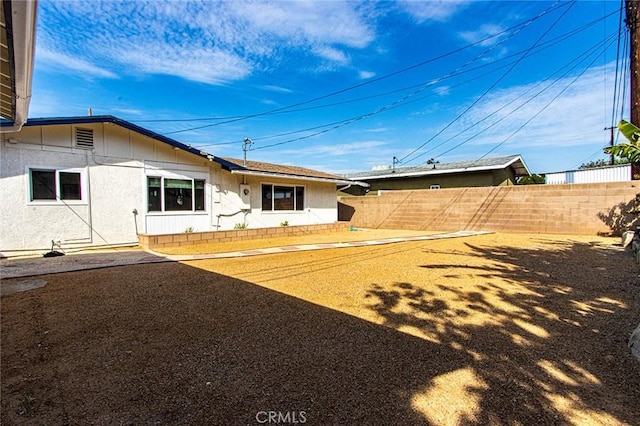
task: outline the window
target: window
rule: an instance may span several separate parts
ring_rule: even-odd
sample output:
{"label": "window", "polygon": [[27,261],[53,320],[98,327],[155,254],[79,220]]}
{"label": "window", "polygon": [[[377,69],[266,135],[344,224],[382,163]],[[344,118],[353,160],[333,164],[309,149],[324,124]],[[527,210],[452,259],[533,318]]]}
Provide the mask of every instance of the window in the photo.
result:
{"label": "window", "polygon": [[301,186],[287,186],[264,184],[262,186],[262,211],[300,211],[304,210],[304,194],[305,188]]}
{"label": "window", "polygon": [[192,179],[175,179],[147,176],[147,188],[148,212],[174,211],[205,211],[205,181]]}
{"label": "window", "polygon": [[30,195],[30,201],[45,201],[68,200],[82,200],[82,181],[80,172],[68,171],[29,169]]}

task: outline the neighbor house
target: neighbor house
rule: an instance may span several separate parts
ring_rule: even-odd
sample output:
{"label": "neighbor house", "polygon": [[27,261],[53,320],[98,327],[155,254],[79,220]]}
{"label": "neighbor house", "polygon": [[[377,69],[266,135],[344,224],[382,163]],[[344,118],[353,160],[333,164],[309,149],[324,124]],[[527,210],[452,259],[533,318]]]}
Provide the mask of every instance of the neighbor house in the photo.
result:
{"label": "neighbor house", "polygon": [[502,157],[486,158],[475,160],[443,163],[431,161],[422,165],[407,167],[394,167],[390,166],[376,167],[373,170],[344,175],[344,178],[368,183],[370,188],[355,185],[343,191],[355,195],[362,195],[369,191],[388,190],[429,189],[493,186],[504,186],[515,185],[518,178],[531,175],[521,156],[516,155]]}
{"label": "neighbor house", "polygon": [[221,158],[112,116],[87,116],[67,118],[29,119],[20,131],[2,133],[0,147],[0,201],[2,205],[0,247],[2,253],[46,249],[59,241],[64,248],[137,244],[137,234],[156,234],[225,230],[241,227],[276,227],[285,222],[290,225],[326,224],[337,221],[336,187],[353,183],[349,180],[307,168]]}

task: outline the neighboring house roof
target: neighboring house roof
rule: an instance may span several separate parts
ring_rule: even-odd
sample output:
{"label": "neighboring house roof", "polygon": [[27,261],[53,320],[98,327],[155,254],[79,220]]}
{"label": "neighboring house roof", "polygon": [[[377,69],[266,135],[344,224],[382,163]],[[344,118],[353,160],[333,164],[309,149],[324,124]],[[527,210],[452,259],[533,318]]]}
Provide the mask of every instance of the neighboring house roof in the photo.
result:
{"label": "neighboring house roof", "polygon": [[[4,95],[0,100],[0,117],[8,122],[0,126],[0,132],[18,131],[27,120],[31,93],[35,44],[35,39],[37,8],[37,0],[17,0],[8,1],[2,0],[0,5],[0,90]],[[10,97],[5,95],[11,93]]]}
{"label": "neighboring house roof", "polygon": [[335,175],[305,168],[294,166],[281,165],[252,161],[247,161],[247,165],[243,166],[243,160],[221,158],[208,153],[196,147],[175,140],[129,122],[110,115],[99,115],[95,116],[37,118],[29,119],[24,125],[25,127],[55,125],[77,125],[97,123],[112,123],[169,145],[220,164],[222,168],[234,174],[247,175],[255,175],[317,181],[331,182],[342,185],[356,184],[368,186],[368,184],[360,182],[354,182]]}
{"label": "neighboring house roof", "polygon": [[247,160],[244,166],[244,160],[228,158],[223,159],[231,165],[229,172],[244,175],[256,175],[274,177],[294,176],[303,180],[324,181],[329,181],[344,185],[355,184],[363,186],[370,186],[362,182],[355,182],[348,180],[336,175],[297,166],[283,165]]}
{"label": "neighboring house roof", "polygon": [[343,176],[348,179],[365,180],[391,179],[417,177],[431,175],[436,175],[473,172],[504,169],[508,167],[514,168],[515,176],[526,176],[531,175],[521,156],[515,155],[502,157],[486,158],[474,160],[444,163],[423,164],[418,166],[389,168],[380,170],[376,170],[347,174]]}

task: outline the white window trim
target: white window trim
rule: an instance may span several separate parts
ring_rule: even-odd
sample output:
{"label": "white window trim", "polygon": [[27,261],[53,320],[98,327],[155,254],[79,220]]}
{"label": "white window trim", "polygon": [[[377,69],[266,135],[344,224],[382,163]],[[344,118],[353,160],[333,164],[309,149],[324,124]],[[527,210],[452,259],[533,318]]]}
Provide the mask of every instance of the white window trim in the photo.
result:
{"label": "white window trim", "polygon": [[[158,173],[151,173],[145,174],[143,183],[145,198],[145,214],[151,216],[163,216],[186,215],[208,215],[208,207],[207,203],[209,191],[208,179],[196,177],[192,177],[168,173],[160,172]],[[204,181],[204,210],[195,210],[195,196],[192,196],[192,210],[165,210],[165,204],[164,185],[165,179],[169,179],[190,180],[192,184],[192,190],[195,194],[195,180]],[[148,179],[150,178],[157,178],[161,179],[160,188],[160,197],[161,211],[148,211],[149,202]]]}
{"label": "white window trim", "polygon": [[[26,204],[33,206],[40,206],[79,205],[88,205],[87,182],[86,168],[59,168],[48,166],[29,165],[25,166],[26,186]],[[52,171],[56,173],[56,200],[31,200],[32,193],[31,170],[42,171]],[[66,173],[80,173],[80,200],[64,200],[60,199],[59,175],[61,172]]]}
{"label": "white window trim", "polygon": [[[261,214],[271,215],[276,214],[302,214],[306,212],[307,208],[307,203],[308,193],[306,185],[292,184],[282,183],[260,182],[260,205],[259,210]],[[276,186],[286,187],[290,187],[294,188],[294,206],[296,205],[295,194],[295,188],[300,187],[304,188],[304,195],[303,206],[301,210],[277,210],[273,209],[273,198],[272,201],[272,210],[263,210],[262,201],[262,185],[272,185],[272,196],[273,194],[273,187]]]}

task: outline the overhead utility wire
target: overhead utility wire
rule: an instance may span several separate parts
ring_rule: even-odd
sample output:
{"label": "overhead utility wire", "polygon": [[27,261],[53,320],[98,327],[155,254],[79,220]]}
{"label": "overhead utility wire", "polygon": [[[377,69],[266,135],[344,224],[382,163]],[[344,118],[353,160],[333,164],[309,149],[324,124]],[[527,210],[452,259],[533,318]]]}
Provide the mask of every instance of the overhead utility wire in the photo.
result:
{"label": "overhead utility wire", "polygon": [[[468,131],[483,122],[492,117],[546,82],[550,80],[553,75],[557,74],[575,62],[575,64],[561,75],[533,96],[490,125],[461,142],[450,149],[436,156],[439,157],[444,155],[463,145],[503,121],[561,80],[565,77],[578,66],[583,57],[588,57],[601,46],[606,46],[606,42],[601,42],[596,45],[588,49],[568,63],[564,65],[549,76],[528,89],[501,107],[495,110],[486,116],[470,125],[448,139],[433,147],[429,150],[413,157],[410,161],[414,161],[422,156],[426,155]],[[611,39],[616,36],[614,34],[608,37]]]}
{"label": "overhead utility wire", "polygon": [[522,130],[526,126],[543,112],[571,86],[602,56],[602,54],[600,54],[579,74],[568,84],[542,108],[535,114],[531,118],[526,121],[507,137],[482,156],[478,160],[482,159],[501,146]]}
{"label": "overhead utility wire", "polygon": [[[255,141],[275,138],[314,130],[338,124],[352,121],[364,116],[362,115],[358,115],[349,118],[329,123],[319,125],[308,128],[271,135],[251,138]],[[454,85],[448,86],[450,88],[454,88],[462,86],[498,71],[510,65],[506,64],[498,68],[476,76]],[[435,95],[434,92],[405,102],[400,105],[389,106],[385,111],[401,107],[426,99]],[[223,145],[236,144],[242,142],[242,140],[233,140],[235,141],[198,145],[199,148]],[[409,87],[419,87],[429,83],[422,83]],[[367,113],[367,115],[373,115],[375,111],[371,113]],[[397,90],[393,92],[402,91],[403,90]],[[474,68],[478,69],[484,66]]]}
{"label": "overhead utility wire", "polygon": [[485,42],[522,26],[526,26],[557,9],[564,8],[566,4],[558,0],[556,3],[540,13],[536,16],[493,35],[484,38],[484,39],[471,43],[460,48],[426,60],[391,73],[345,88],[307,100],[271,110],[263,112],[228,119],[215,123],[176,131],[164,133],[166,135],[201,129],[239,121],[252,118],[269,115],[285,110],[310,103],[327,98],[387,79],[406,72],[426,65]]}
{"label": "overhead utility wire", "polygon": [[[293,109],[292,105],[280,108],[281,110],[263,113],[268,115],[286,114],[296,112],[305,111],[352,103],[363,100],[367,100],[375,97],[379,97],[420,86],[422,83],[402,88],[363,97],[344,100],[336,102],[303,108]],[[574,29],[571,31],[539,45],[537,50],[543,50],[550,47],[583,31],[604,20],[616,12],[612,12],[604,16],[594,20]],[[186,119],[163,119],[133,120],[137,123],[158,122],[181,122],[202,121],[223,120],[241,118],[252,118],[257,114],[246,115],[196,118]],[[523,51],[518,51],[494,61],[460,72],[460,74],[470,72],[510,58],[519,55]],[[453,54],[479,43],[477,42],[444,55]],[[480,41],[480,43],[500,35],[510,29],[504,31],[488,37]],[[377,79],[373,79],[354,87],[357,88],[365,84],[373,83]],[[303,103],[313,102],[315,100],[311,100]],[[436,60],[442,58],[440,57],[433,59]],[[324,96],[326,97],[331,96],[331,94]],[[387,76],[383,76],[379,78],[384,78]],[[344,91],[350,90],[346,88]],[[516,28],[516,26],[510,28]]]}
{"label": "overhead utility wire", "polygon": [[409,157],[421,149],[445,131],[472,109],[476,105],[496,87],[520,62],[526,58],[536,45],[538,45],[542,39],[566,14],[575,4],[575,1],[572,1],[570,7],[566,9],[542,35],[538,39],[531,47],[527,49],[519,59],[514,62],[510,68],[477,98],[463,111],[433,136],[425,142],[400,159],[400,163]]}
{"label": "overhead utility wire", "polygon": [[[503,121],[539,96],[563,78],[564,78],[579,65],[577,63],[561,75],[548,85],[526,101],[515,108],[506,115],[482,130],[476,133],[460,143],[449,149],[439,154],[438,157],[445,155],[474,139],[481,134]],[[602,42],[597,45],[589,49],[577,58],[570,62],[574,62],[581,57],[591,55],[591,53],[597,51],[602,43]],[[582,76],[590,66],[589,64],[581,73]],[[611,45],[614,40],[611,40],[607,45]],[[614,39],[615,35],[609,37],[609,39]],[[565,67],[569,65],[564,65],[561,69]]]}
{"label": "overhead utility wire", "polygon": [[[276,114],[286,113],[304,110],[308,110],[354,102],[399,92],[424,85],[429,83],[421,83],[361,98],[357,98],[340,102],[295,110],[280,112]],[[592,26],[606,18],[604,17],[577,28],[571,31],[544,43],[541,43],[535,50],[540,51],[548,48]],[[356,116],[345,119],[308,128],[272,135],[252,138],[254,141],[275,138],[318,129],[354,120],[361,116]],[[475,71],[498,63],[507,59],[520,55],[523,51],[519,51],[494,61],[485,63],[478,66],[459,71],[456,73],[450,73],[449,78]],[[480,75],[476,76],[461,83],[449,87],[451,88],[458,87],[507,67],[514,62],[510,62],[497,68]],[[207,144],[196,144],[200,148],[233,144],[242,143],[242,139],[232,141]],[[427,98],[434,95],[430,94],[413,99],[402,104],[387,108],[386,110],[398,108]],[[439,82],[444,81],[445,77],[440,77]],[[432,85],[435,80],[431,80]]]}
{"label": "overhead utility wire", "polygon": [[511,34],[505,39],[487,49],[483,52],[465,63],[443,77],[440,78],[423,85],[415,91],[395,101],[367,114],[360,115],[350,120],[343,121],[338,125],[332,127],[312,134],[286,141],[276,143],[255,148],[254,150],[264,149],[272,147],[286,144],[301,140],[320,135],[363,119],[380,113],[393,108],[410,98],[420,93],[430,86],[438,83],[456,73],[490,52],[513,37],[527,26],[523,26]]}
{"label": "overhead utility wire", "polygon": [[[422,82],[420,83],[384,92],[362,97],[349,99],[331,103],[283,111],[275,112],[272,115],[281,114],[286,114],[332,107],[371,99],[384,96],[423,86],[429,82]],[[447,77],[442,77],[430,80],[431,85],[442,82],[447,78],[451,78],[485,68],[519,55],[524,51],[518,51],[500,58],[496,60],[463,70],[462,69],[452,73]],[[564,34],[539,45],[535,50],[541,51],[551,47],[585,30],[610,16],[608,15],[604,17],[593,21]],[[261,137],[256,137],[252,138],[254,141],[274,138],[307,131],[329,126],[348,121],[356,117],[352,117],[347,119],[320,125],[309,128]],[[513,62],[510,62],[495,69],[458,84],[449,87],[453,88],[460,86],[509,66]],[[208,144],[197,144],[199,148],[234,144],[243,142],[243,138],[238,140]],[[165,122],[178,121],[210,120],[210,118],[202,118],[200,119],[168,120],[139,120],[136,122],[155,121]],[[404,103],[406,105],[433,96],[433,93]]]}
{"label": "overhead utility wire", "polygon": [[[614,83],[614,90],[612,104],[611,118],[611,122],[610,126],[615,128],[616,110],[618,99],[617,100],[619,85],[618,87],[619,78],[618,80],[619,74],[620,57],[621,41],[621,37],[619,36],[617,41],[616,58],[615,78]],[[619,33],[620,35],[620,30],[623,26],[624,21],[622,7],[620,11],[619,22]]]}

